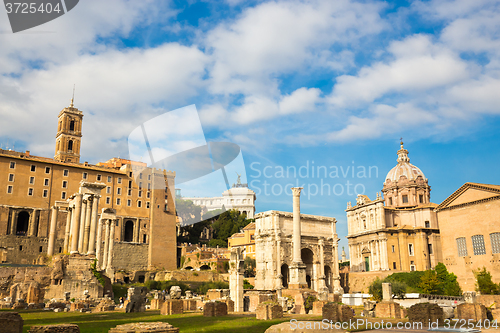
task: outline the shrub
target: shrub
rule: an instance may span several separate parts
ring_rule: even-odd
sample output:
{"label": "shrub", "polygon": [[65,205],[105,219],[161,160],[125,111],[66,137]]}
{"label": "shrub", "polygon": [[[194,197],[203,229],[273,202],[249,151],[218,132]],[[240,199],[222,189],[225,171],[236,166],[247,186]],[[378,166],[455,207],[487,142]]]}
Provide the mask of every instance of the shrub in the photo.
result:
{"label": "shrub", "polygon": [[248,280],[246,279],[244,279],[243,282],[243,288],[246,289],[254,289],[254,286],[250,284]]}
{"label": "shrub", "polygon": [[206,294],[209,289],[229,289],[229,284],[226,282],[219,281],[215,282],[205,282],[198,287],[197,292],[200,294]]}
{"label": "shrub", "polygon": [[313,303],[318,299],[315,296],[309,295],[306,299],[304,303],[304,307],[307,314],[313,307]]}
{"label": "shrub", "polygon": [[500,294],[500,285],[493,283],[491,275],[486,269],[484,266],[483,269],[477,269],[479,270],[473,272],[476,278],[476,290],[480,292],[482,294],[496,294],[494,295]]}

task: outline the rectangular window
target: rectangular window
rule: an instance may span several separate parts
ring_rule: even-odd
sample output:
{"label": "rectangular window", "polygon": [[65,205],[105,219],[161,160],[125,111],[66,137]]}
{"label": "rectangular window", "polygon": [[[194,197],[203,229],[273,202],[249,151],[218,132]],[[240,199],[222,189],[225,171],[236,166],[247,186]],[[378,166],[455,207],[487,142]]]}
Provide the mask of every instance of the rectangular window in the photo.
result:
{"label": "rectangular window", "polygon": [[414,251],[413,244],[408,244],[409,251],[409,255],[412,256],[414,255]]}
{"label": "rectangular window", "polygon": [[35,182],[35,177],[30,177],[29,181],[30,182],[28,183],[33,185]]}
{"label": "rectangular window", "polygon": [[147,189],[150,190],[151,190],[151,185],[149,182],[147,185]]}
{"label": "rectangular window", "polygon": [[102,175],[98,174],[97,177],[97,181],[101,181],[102,177]]}
{"label": "rectangular window", "polygon": [[121,202],[120,198],[117,198],[116,200],[116,204],[119,205],[121,204]]}
{"label": "rectangular window", "polygon": [[29,188],[28,191],[28,196],[33,196],[34,190],[33,188]]}
{"label": "rectangular window", "polygon": [[31,165],[31,172],[35,172],[36,170],[36,165]]}
{"label": "rectangular window", "polygon": [[67,188],[67,181],[63,181],[62,184],[62,188]]}
{"label": "rectangular window", "polygon": [[117,194],[120,195],[121,195],[121,188],[117,188]]}
{"label": "rectangular window", "polygon": [[141,208],[142,207],[142,203],[143,202],[139,201],[137,203],[138,208]]}
{"label": "rectangular window", "polygon": [[112,181],[112,177],[110,176],[107,177],[107,182],[111,182]]}
{"label": "rectangular window", "polygon": [[85,172],[83,174],[83,179],[87,180],[86,179],[88,178],[88,174],[89,173]]}
{"label": "rectangular window", "polygon": [[142,179],[142,171],[139,175],[139,179]]}
{"label": "rectangular window", "polygon": [[139,191],[138,193],[138,197],[142,197],[142,191]]}
{"label": "rectangular window", "polygon": [[131,206],[131,200],[127,200],[127,206]]}
{"label": "rectangular window", "polygon": [[147,235],[145,233],[143,236],[143,243],[146,243],[147,239]]}
{"label": "rectangular window", "polygon": [[61,197],[64,201],[66,198],[66,192],[62,192],[61,195]]}
{"label": "rectangular window", "polygon": [[122,178],[120,177],[118,177],[117,182],[119,184],[123,183],[122,182]]}
{"label": "rectangular window", "polygon": [[410,263],[410,271],[414,271],[416,270],[415,263],[416,262],[412,261]]}
{"label": "rectangular window", "polygon": [[419,202],[422,203],[423,203],[423,195],[419,195]]}
{"label": "rectangular window", "polygon": [[15,169],[16,162],[10,162],[10,169]]}
{"label": "rectangular window", "polygon": [[395,247],[396,246],[392,245],[392,253],[395,253]]}
{"label": "rectangular window", "polygon": [[147,192],[147,197],[149,200],[150,196],[150,192]]}
{"label": "rectangular window", "polygon": [[13,182],[14,180],[14,174],[9,174],[8,180],[9,182]]}
{"label": "rectangular window", "polygon": [[456,239],[458,252],[458,256],[460,257],[464,257],[468,255],[467,250],[465,237],[461,237]]}
{"label": "rectangular window", "polygon": [[151,175],[148,175],[148,179],[150,182],[151,179]]}
{"label": "rectangular window", "polygon": [[132,177],[133,173],[131,172],[129,172],[129,177]]}
{"label": "rectangular window", "polygon": [[131,196],[132,194],[132,189],[128,189],[128,196]]}
{"label": "rectangular window", "polygon": [[43,196],[44,198],[48,197],[48,191],[49,190],[45,189],[43,191]]}
{"label": "rectangular window", "polygon": [[142,189],[142,182],[139,182],[139,189]]}
{"label": "rectangular window", "polygon": [[433,254],[433,249],[432,244],[428,244],[428,250],[429,254]]}
{"label": "rectangular window", "polygon": [[492,233],[491,235],[490,233],[490,238],[492,250],[492,253],[500,253],[500,233]]}
{"label": "rectangular window", "polygon": [[425,221],[425,228],[430,228],[430,222],[429,221]]}
{"label": "rectangular window", "polygon": [[408,196],[407,195],[403,195],[402,198],[402,202],[404,203],[408,203]]}
{"label": "rectangular window", "polygon": [[67,177],[69,174],[69,170],[65,169],[64,171],[63,169],[63,176]]}
{"label": "rectangular window", "polygon": [[150,207],[150,202],[146,202],[146,208],[149,209]]}
{"label": "rectangular window", "polygon": [[106,193],[109,194],[111,193],[111,188],[109,185],[106,190]]}
{"label": "rectangular window", "polygon": [[472,238],[472,242],[474,255],[482,255],[486,254],[484,240],[484,236],[482,235],[475,235],[470,238]]}
{"label": "rectangular window", "polygon": [[393,269],[396,270],[397,268],[396,262],[393,262]]}
{"label": "rectangular window", "polygon": [[129,181],[129,183],[128,187],[131,188],[132,188],[132,181]]}
{"label": "rectangular window", "polygon": [[106,197],[106,204],[108,204],[109,206],[111,198],[110,197]]}
{"label": "rectangular window", "polygon": [[44,186],[49,186],[49,179],[44,179]]}
{"label": "rectangular window", "polygon": [[50,167],[46,167],[45,169],[45,173],[48,174],[50,173]]}
{"label": "rectangular window", "polygon": [[13,190],[13,186],[9,185],[7,188],[7,192],[8,194],[12,194]]}

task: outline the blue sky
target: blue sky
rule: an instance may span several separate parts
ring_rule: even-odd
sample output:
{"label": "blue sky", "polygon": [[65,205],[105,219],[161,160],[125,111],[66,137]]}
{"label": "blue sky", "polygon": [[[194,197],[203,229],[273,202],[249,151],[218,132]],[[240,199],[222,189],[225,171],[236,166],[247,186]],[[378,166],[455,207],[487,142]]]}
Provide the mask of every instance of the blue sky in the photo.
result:
{"label": "blue sky", "polygon": [[[438,204],[466,181],[499,184],[500,44],[500,1],[462,0],[400,1],[187,1],[98,1],[86,0],[55,21],[12,35],[5,10],[0,7],[0,144],[18,150],[30,150],[34,155],[53,156],[57,113],[68,104],[76,83],[75,106],[84,111],[82,160],[93,163],[117,156],[128,158],[127,137],[138,125],[167,111],[194,104],[199,112],[206,141],[232,141],[241,147],[249,182],[258,193],[256,210],[291,210],[291,197],[283,192],[286,184],[298,182],[310,190],[302,195],[302,212],[336,217],[341,245],[346,246],[346,202],[355,200],[354,186],[372,199],[381,189],[386,174],[396,163],[396,153],[402,136],[412,162],[423,171],[432,187],[431,200]],[[376,168],[379,174],[363,177],[357,174],[312,176],[312,163],[317,167],[344,170]],[[283,178],[279,173],[280,168],[298,169],[310,165],[308,176]],[[275,190],[266,196],[264,180]],[[325,193],[328,186],[335,189],[337,193]],[[325,192],[314,194],[323,184]]]}

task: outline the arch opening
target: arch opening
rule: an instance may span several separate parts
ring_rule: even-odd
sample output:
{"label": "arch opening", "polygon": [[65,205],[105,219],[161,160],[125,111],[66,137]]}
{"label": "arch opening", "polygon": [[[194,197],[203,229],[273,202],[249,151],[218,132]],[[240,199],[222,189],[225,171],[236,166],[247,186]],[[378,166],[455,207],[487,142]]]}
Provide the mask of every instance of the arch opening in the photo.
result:
{"label": "arch opening", "polygon": [[26,236],[27,234],[29,223],[30,216],[28,212],[26,211],[22,211],[18,214],[17,218],[16,233],[17,236]]}
{"label": "arch opening", "polygon": [[127,220],[125,223],[124,238],[124,242],[132,242],[133,240],[134,226],[134,222],[131,220]]}

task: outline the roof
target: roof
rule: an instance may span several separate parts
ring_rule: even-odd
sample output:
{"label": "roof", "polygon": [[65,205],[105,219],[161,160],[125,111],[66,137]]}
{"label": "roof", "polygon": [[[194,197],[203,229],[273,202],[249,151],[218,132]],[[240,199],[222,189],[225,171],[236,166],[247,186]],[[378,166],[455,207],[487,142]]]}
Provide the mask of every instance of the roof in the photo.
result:
{"label": "roof", "polygon": [[250,223],[242,229],[245,230],[251,230],[256,228],[255,223],[256,222],[252,222]]}
{"label": "roof", "polygon": [[473,204],[476,204],[487,201],[500,199],[500,185],[485,184],[477,183],[467,182],[454,192],[440,204],[434,209],[438,212],[442,210],[459,208]]}

